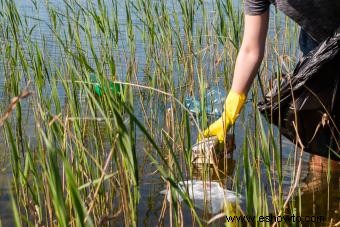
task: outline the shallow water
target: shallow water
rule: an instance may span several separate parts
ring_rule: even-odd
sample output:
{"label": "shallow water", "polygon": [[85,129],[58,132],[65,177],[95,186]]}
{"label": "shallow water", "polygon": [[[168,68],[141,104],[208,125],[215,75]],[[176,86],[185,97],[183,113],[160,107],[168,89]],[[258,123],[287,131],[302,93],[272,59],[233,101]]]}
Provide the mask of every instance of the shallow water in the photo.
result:
{"label": "shallow water", "polygon": [[[339,162],[331,162],[331,178],[327,181],[327,172],[328,160],[317,156],[312,156],[306,153],[302,157],[302,170],[300,179],[301,201],[301,216],[312,215],[321,215],[326,217],[327,222],[333,221],[333,223],[340,221],[340,166]],[[158,175],[152,175],[153,169],[147,165],[142,167],[144,173],[140,189],[141,199],[138,207],[139,225],[144,226],[152,226],[157,225],[163,203],[167,198],[158,192],[164,190],[164,182],[160,179]],[[226,189],[230,188],[232,184],[231,179],[235,173],[236,166],[242,170],[242,161],[240,161],[241,145],[244,140],[244,129],[240,120],[236,125],[235,131],[237,136],[235,141],[236,145],[236,151],[220,164],[220,177]],[[14,225],[10,202],[9,186],[10,176],[10,167],[4,161],[0,179],[0,213],[1,221],[4,226],[12,226]],[[290,160],[292,158],[295,146],[285,139],[283,142],[283,161],[284,193],[286,195],[291,184],[291,173],[294,167]],[[43,20],[48,16],[43,7],[39,8],[38,13],[29,1],[17,0],[18,6],[22,14],[29,17],[33,25],[36,21],[30,17],[38,17]],[[58,49],[54,45],[54,39],[45,24],[40,22],[40,33],[35,34],[38,41],[42,34],[45,36],[51,56],[55,56],[55,62],[58,63],[59,55]],[[145,54],[141,37],[137,36],[137,60],[139,65],[139,69],[143,69]],[[7,104],[10,98],[6,96],[4,84],[4,73],[0,71],[0,98],[2,102],[1,106]],[[121,61],[118,75],[126,75],[123,60]],[[188,214],[188,217],[184,216],[185,224],[189,225],[192,221]],[[250,112],[251,106],[246,106],[245,119]],[[2,135],[0,141],[0,146],[5,148],[5,154],[7,149],[3,141]],[[211,214],[198,213],[207,219],[211,218]],[[123,12],[120,16],[122,25],[126,22]],[[208,1],[207,4],[208,11],[212,7],[213,1]],[[138,71],[138,78],[143,79],[143,70]],[[123,223],[115,220],[112,224],[119,225],[123,225]],[[26,130],[29,131],[30,118],[28,116],[27,120],[28,124]],[[184,215],[190,212],[186,207],[183,208]],[[58,6],[62,1],[57,0],[52,2]],[[137,139],[138,145],[143,146],[143,142]],[[200,173],[198,170],[195,175],[199,180]],[[192,135],[192,141],[195,141],[196,135]],[[29,112],[29,105],[26,105],[26,111]],[[60,88],[60,97],[64,95]],[[116,50],[118,56],[121,50]],[[211,178],[216,180],[216,175]],[[169,225],[166,221],[163,225]],[[124,49],[124,44],[120,47]],[[141,159],[143,159],[143,154],[141,154]],[[169,217],[164,219],[168,221]]]}

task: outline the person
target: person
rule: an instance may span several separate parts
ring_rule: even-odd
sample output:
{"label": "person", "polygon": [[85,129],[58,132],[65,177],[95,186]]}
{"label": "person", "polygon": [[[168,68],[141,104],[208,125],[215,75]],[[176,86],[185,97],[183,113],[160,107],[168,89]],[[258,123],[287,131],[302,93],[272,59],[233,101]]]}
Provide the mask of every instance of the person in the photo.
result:
{"label": "person", "polygon": [[224,111],[221,118],[211,124],[207,129],[203,131],[203,137],[216,136],[221,143],[223,143],[228,130],[235,122],[244,105],[247,94],[251,86],[262,61],[264,54],[270,14],[269,9],[271,4],[288,16],[301,26],[299,41],[301,51],[305,55],[325,39],[333,34],[340,24],[340,0],[278,0],[274,1],[264,0],[244,0],[245,17],[244,24],[244,31],[242,43],[236,61],[231,89],[228,94],[224,106]]}

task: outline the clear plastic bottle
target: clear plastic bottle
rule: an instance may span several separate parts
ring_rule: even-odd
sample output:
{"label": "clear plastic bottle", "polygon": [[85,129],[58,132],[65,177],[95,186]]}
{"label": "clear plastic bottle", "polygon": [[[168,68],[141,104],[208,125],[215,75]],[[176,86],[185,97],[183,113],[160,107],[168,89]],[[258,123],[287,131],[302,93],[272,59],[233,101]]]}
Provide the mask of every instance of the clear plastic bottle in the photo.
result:
{"label": "clear plastic bottle", "polygon": [[[205,104],[205,110],[207,115],[209,116],[216,117],[216,118],[220,117],[223,111],[223,105],[225,97],[222,94],[219,90],[211,90],[206,93]],[[203,108],[202,107],[200,102],[196,97],[187,96],[184,100],[184,104],[186,108],[188,108],[190,112],[198,116],[200,116],[202,113]]]}
{"label": "clear plastic bottle", "polygon": [[222,94],[219,90],[212,90],[206,93],[206,111],[208,115],[217,116],[215,117],[220,117],[223,111],[223,107],[224,99],[225,99]]}
{"label": "clear plastic bottle", "polygon": [[186,98],[185,96],[184,104],[187,109],[192,113],[198,115],[200,115],[201,111],[201,106],[199,102],[195,97],[187,96]]}

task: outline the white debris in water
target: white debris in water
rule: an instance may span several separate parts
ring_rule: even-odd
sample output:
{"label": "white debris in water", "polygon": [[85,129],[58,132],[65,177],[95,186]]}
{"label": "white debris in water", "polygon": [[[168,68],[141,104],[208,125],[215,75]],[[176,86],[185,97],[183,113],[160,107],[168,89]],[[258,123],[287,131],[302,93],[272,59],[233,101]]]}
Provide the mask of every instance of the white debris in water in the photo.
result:
{"label": "white debris in water", "polygon": [[195,164],[214,164],[214,161],[213,154],[215,150],[216,145],[218,144],[218,140],[217,137],[214,136],[214,137],[205,138],[197,144],[193,145],[192,150],[192,162]]}
{"label": "white debris in water", "polygon": [[[195,180],[189,180],[187,181],[177,183],[179,188],[183,193],[187,192],[190,198],[193,202],[195,207],[202,210],[207,209],[211,214],[215,214],[223,210],[225,202],[230,203],[236,203],[237,200],[242,201],[242,196],[233,191],[227,190],[220,186],[219,182],[214,182]],[[163,190],[160,194],[167,194],[167,200],[169,201],[171,200],[170,195],[167,190]],[[178,200],[181,201],[184,199],[178,194]]]}

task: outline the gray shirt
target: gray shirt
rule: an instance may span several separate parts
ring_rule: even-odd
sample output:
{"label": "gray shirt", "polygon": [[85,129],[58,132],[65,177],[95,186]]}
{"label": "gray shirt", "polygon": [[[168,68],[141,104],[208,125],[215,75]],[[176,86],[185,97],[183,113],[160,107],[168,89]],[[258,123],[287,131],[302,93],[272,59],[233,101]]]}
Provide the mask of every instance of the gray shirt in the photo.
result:
{"label": "gray shirt", "polygon": [[335,30],[340,26],[340,0],[244,0],[245,8],[245,13],[249,15],[258,15],[268,10],[270,4],[273,3],[276,7],[278,9],[284,13],[296,22],[316,41],[320,42],[332,35]]}

